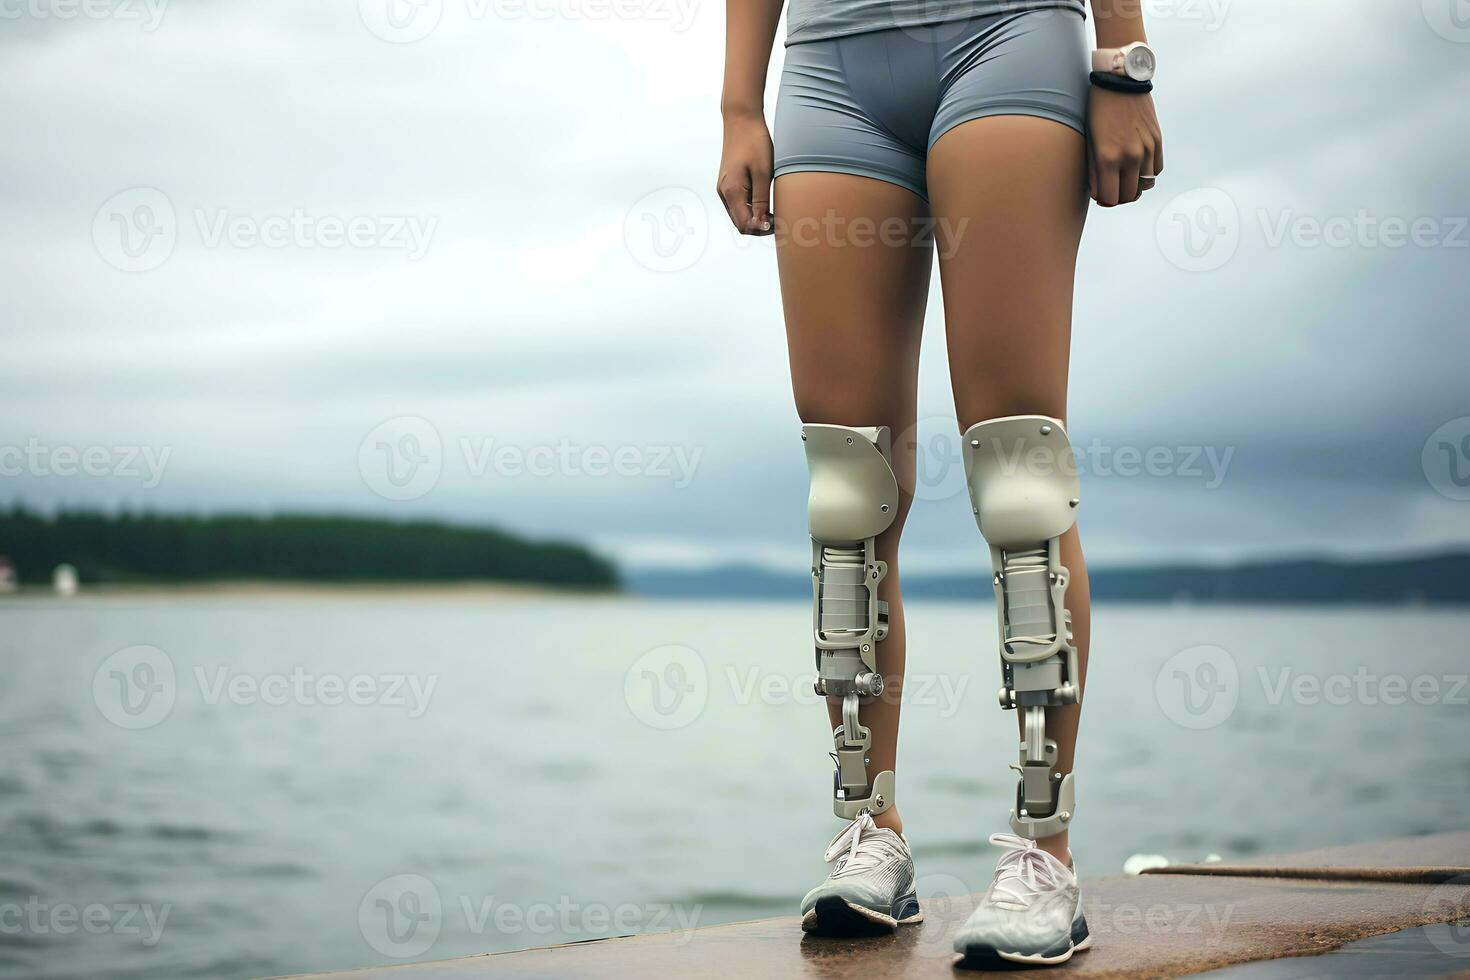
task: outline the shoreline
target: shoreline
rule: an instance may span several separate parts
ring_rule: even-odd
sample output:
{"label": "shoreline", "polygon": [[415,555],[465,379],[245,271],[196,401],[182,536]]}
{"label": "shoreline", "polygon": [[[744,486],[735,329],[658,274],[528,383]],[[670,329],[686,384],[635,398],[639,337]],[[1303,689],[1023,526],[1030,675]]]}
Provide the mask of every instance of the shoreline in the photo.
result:
{"label": "shoreline", "polygon": [[81,586],[74,595],[59,595],[49,586],[24,586],[14,592],[0,593],[0,604],[14,600],[37,600],[63,602],[97,599],[163,598],[168,599],[221,598],[422,598],[445,599],[468,598],[519,599],[581,597],[591,599],[626,598],[628,593],[615,589],[588,589],[529,583],[485,581],[337,581],[228,579],[180,582],[101,583]]}

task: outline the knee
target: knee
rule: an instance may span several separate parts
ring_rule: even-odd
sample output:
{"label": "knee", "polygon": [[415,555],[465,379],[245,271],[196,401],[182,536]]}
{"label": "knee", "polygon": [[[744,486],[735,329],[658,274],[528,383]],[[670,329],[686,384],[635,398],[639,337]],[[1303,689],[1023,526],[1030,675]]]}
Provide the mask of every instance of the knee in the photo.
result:
{"label": "knee", "polygon": [[895,431],[892,411],[888,406],[880,404],[877,398],[865,397],[865,392],[849,390],[833,390],[807,392],[797,395],[795,400],[798,416],[803,423],[844,425],[853,427],[886,426]]}
{"label": "knee", "polygon": [[838,392],[831,395],[804,396],[797,399],[798,414],[802,424],[835,425],[858,428],[885,427],[889,430],[888,462],[896,480],[898,489],[898,503],[893,522],[878,538],[879,548],[890,555],[896,547],[912,503],[916,476],[917,429],[911,413],[902,413],[887,405],[864,403],[861,399],[845,398]]}
{"label": "knee", "polygon": [[984,390],[955,398],[960,432],[978,423],[992,419],[1028,415],[1040,415],[1066,422],[1066,399],[1021,386],[998,383],[981,386]]}

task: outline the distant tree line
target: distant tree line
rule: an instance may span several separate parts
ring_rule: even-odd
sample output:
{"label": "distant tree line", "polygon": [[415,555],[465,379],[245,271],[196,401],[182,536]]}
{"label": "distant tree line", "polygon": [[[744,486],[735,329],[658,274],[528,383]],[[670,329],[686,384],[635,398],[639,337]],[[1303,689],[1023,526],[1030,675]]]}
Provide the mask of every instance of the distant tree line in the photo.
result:
{"label": "distant tree line", "polygon": [[[1178,601],[1200,603],[1470,604],[1470,553],[1452,553],[1377,560],[1288,560],[1235,565],[1089,569],[1092,597],[1110,601]],[[645,595],[688,598],[804,598],[810,596],[810,578],[797,573],[783,573],[750,566],[721,566],[702,570],[630,569],[624,584],[631,591]],[[909,573],[904,578],[905,599],[954,599],[988,602],[993,594],[989,573]],[[975,566],[988,561],[983,555],[974,559]]]}
{"label": "distant tree line", "polygon": [[185,581],[247,579],[354,581],[492,581],[606,589],[618,585],[617,571],[611,563],[577,544],[528,540],[493,528],[464,527],[429,521],[401,522],[347,517],[282,514],[274,516],[222,515],[212,517],[66,511],[50,518],[17,506],[0,511],[0,556],[9,557],[22,584],[45,584],[58,563],[74,564],[83,582]]}

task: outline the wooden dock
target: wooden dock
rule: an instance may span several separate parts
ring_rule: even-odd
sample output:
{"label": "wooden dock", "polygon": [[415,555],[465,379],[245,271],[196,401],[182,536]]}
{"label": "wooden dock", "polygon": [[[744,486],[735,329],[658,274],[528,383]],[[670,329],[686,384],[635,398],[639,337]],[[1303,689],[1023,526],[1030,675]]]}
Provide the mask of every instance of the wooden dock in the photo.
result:
{"label": "wooden dock", "polygon": [[[1109,877],[1084,881],[1084,904],[1095,946],[1047,974],[1077,978],[1141,978],[1178,976],[1251,962],[1326,953],[1357,940],[1423,926],[1420,956],[1409,975],[1470,977],[1470,831],[1279,855],[1250,862],[1167,867],[1137,876]],[[973,896],[925,901],[925,923],[886,937],[848,940],[804,937],[794,916],[708,927],[681,934],[653,934],[316,976],[390,980],[484,976],[507,978],[737,977],[776,978],[961,978],[971,972],[955,969],[950,936],[969,914]],[[1391,950],[1377,950],[1383,972],[1362,975],[1398,975]]]}

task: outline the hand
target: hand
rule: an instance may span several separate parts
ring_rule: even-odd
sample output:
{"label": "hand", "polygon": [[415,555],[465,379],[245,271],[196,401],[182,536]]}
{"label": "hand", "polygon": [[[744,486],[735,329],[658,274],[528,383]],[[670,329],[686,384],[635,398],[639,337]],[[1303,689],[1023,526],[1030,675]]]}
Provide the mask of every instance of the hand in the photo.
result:
{"label": "hand", "polygon": [[1142,192],[1153,186],[1153,179],[1163,171],[1162,138],[1151,95],[1110,91],[1094,85],[1091,89],[1088,112],[1089,160],[1089,196],[1101,206],[1111,207],[1136,201]]}
{"label": "hand", "polygon": [[763,117],[759,114],[725,117],[724,142],[717,191],[735,227],[741,234],[762,236],[772,234],[773,218],[770,208],[773,166],[773,144]]}

